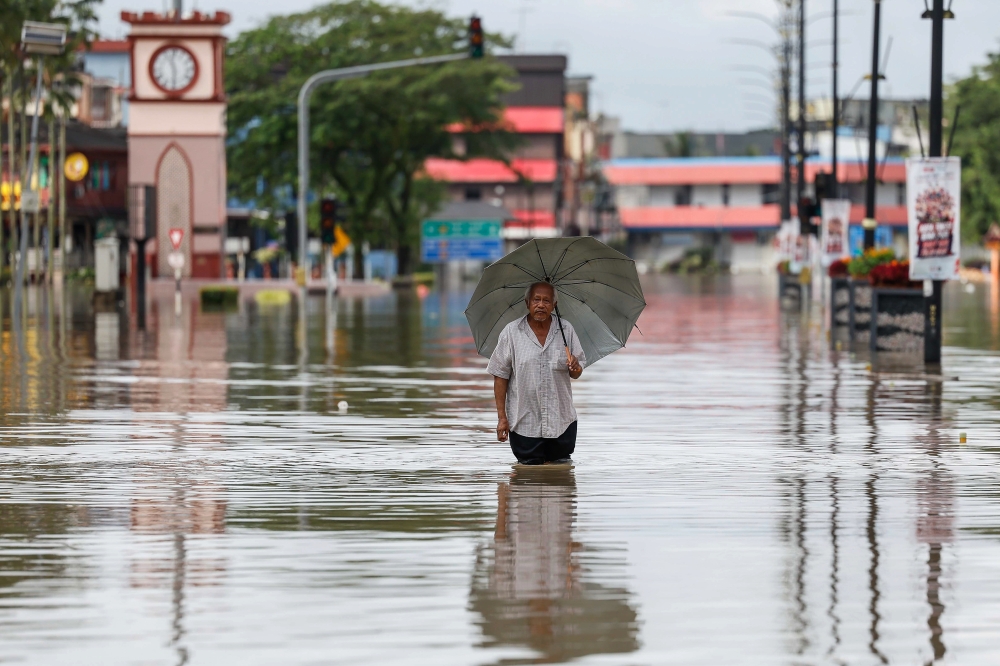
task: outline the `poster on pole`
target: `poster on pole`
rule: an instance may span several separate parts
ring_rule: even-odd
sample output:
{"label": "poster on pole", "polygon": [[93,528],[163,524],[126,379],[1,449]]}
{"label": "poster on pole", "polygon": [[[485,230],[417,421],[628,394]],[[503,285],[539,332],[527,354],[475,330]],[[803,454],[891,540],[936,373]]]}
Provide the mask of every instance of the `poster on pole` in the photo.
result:
{"label": "poster on pole", "polygon": [[941,158],[911,158],[906,161],[907,176],[908,230],[911,280],[949,280],[958,278],[960,266],[960,225],[961,171],[960,159],[956,157]]}
{"label": "poster on pole", "polygon": [[837,199],[824,199],[821,204],[822,214],[822,223],[820,256],[822,265],[825,269],[830,266],[833,262],[850,254],[849,231],[849,222],[851,207],[851,200]]}

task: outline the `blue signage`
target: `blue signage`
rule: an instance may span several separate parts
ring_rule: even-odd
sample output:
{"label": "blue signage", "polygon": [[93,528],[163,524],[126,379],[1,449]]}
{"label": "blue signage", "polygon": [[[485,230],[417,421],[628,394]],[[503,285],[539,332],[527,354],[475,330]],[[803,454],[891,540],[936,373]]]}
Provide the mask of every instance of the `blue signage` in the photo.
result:
{"label": "blue signage", "polygon": [[424,237],[421,243],[421,258],[424,263],[440,263],[449,261],[468,260],[494,261],[504,257],[504,248],[503,239],[498,237],[486,238]]}
{"label": "blue signage", "polygon": [[[851,225],[849,228],[849,242],[851,256],[859,256],[863,253],[864,241],[864,229],[859,225]],[[893,247],[893,228],[886,226],[878,226],[875,231],[875,248],[889,248]]]}

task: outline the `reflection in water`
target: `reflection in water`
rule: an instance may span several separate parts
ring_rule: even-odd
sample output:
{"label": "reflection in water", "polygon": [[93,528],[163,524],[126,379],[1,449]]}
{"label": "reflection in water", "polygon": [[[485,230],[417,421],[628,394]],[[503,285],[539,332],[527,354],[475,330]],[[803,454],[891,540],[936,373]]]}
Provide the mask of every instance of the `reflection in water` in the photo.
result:
{"label": "reflection in water", "polygon": [[502,663],[554,663],[594,654],[630,653],[638,648],[637,616],[626,589],[596,582],[616,573],[607,569],[621,567],[625,563],[609,561],[573,538],[576,519],[576,485],[573,470],[540,467],[531,469],[521,468],[511,474],[508,482],[499,483],[496,527],[492,545],[478,551],[469,606],[479,615],[484,647],[525,646],[536,652],[539,657],[517,662],[506,660]]}
{"label": "reflection in water", "polygon": [[931,468],[925,477],[917,481],[918,512],[917,539],[928,546],[926,586],[926,598],[930,608],[927,624],[930,634],[931,659],[925,663],[930,664],[943,659],[947,651],[944,640],[941,621],[945,608],[941,595],[942,557],[944,545],[951,542],[954,528],[953,524],[955,492],[953,480],[942,464],[941,457],[944,441],[942,430],[942,382],[927,382],[926,390],[930,407],[930,420],[927,434],[922,440],[931,462]]}
{"label": "reflection in water", "polygon": [[[688,280],[646,275],[649,304],[634,345],[596,365],[580,387],[578,408],[593,426],[574,475],[550,469],[509,474],[509,453],[490,439],[492,396],[462,314],[468,294],[394,292],[366,299],[309,300],[307,366],[301,366],[299,306],[266,307],[244,300],[236,311],[206,312],[188,300],[178,317],[171,302],[151,300],[145,332],[129,310],[94,313],[90,294],[76,287],[30,290],[22,322],[10,321],[8,292],[0,296],[0,659],[30,663],[105,663],[131,653],[150,663],[365,663],[445,666],[495,662],[869,664],[991,663],[997,631],[981,621],[996,605],[997,491],[995,433],[1000,426],[999,357],[986,293],[948,292],[944,377],[905,367],[868,369],[864,351],[830,349],[813,310],[779,320],[771,278]],[[969,430],[969,445],[958,447],[957,430]]]}

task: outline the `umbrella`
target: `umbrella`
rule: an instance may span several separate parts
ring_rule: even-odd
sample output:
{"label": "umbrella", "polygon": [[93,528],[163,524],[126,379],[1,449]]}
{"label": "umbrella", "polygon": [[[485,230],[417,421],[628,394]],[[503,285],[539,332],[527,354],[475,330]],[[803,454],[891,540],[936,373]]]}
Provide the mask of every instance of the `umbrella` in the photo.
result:
{"label": "umbrella", "polygon": [[549,282],[557,292],[557,321],[564,317],[575,327],[589,365],[624,346],[645,304],[634,261],[592,237],[533,239],[486,268],[465,313],[470,325],[479,354],[488,357],[492,355],[504,325],[525,315],[524,295],[526,288],[536,282]]}

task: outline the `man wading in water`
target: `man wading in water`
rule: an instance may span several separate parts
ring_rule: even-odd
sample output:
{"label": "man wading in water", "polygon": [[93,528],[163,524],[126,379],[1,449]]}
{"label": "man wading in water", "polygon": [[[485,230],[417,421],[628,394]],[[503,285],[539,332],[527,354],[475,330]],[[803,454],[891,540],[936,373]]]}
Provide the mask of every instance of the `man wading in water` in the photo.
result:
{"label": "man wading in water", "polygon": [[509,439],[512,451],[520,463],[530,465],[550,463],[568,463],[574,450],[577,433],[577,414],[573,406],[570,380],[581,377],[586,360],[582,347],[572,325],[568,321],[553,322],[552,314],[557,302],[556,292],[550,283],[538,282],[529,287],[524,297],[529,314],[508,324],[502,331],[486,370],[494,376],[494,392],[498,416],[497,437],[501,443]]}

